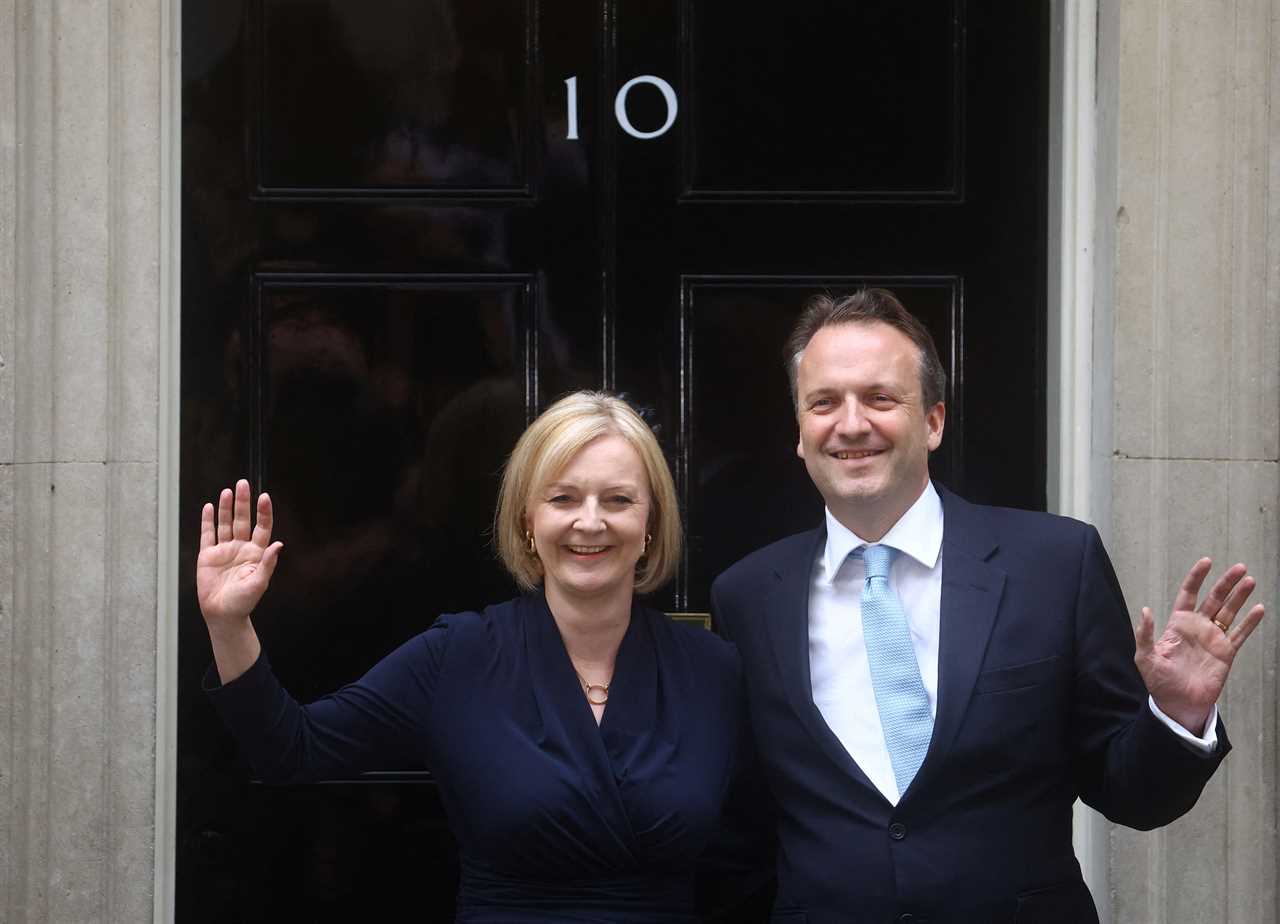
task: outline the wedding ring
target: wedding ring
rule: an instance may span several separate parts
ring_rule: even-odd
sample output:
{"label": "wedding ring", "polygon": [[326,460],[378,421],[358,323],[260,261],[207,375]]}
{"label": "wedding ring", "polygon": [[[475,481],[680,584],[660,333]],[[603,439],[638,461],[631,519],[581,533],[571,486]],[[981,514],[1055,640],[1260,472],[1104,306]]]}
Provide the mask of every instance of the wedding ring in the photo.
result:
{"label": "wedding ring", "polygon": [[1227,633],[1229,627],[1228,624],[1223,623],[1220,619],[1215,617],[1212,621],[1215,626],[1222,630],[1224,634]]}

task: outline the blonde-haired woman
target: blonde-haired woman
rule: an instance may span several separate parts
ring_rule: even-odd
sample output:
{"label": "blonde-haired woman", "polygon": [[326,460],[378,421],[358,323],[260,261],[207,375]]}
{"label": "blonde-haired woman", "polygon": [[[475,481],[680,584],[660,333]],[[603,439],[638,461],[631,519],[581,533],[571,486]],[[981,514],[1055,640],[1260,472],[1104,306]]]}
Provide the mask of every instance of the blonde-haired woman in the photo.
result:
{"label": "blonde-haired woman", "polygon": [[213,645],[216,673],[206,680],[212,699],[262,777],[273,782],[319,779],[417,757],[433,769],[461,851],[458,922],[694,922],[693,866],[715,833],[741,743],[744,718],[737,653],[710,633],[674,623],[634,598],[667,582],[679,558],[682,532],[671,475],[651,430],[625,402],[604,393],[578,392],[556,402],[525,431],[506,464],[495,519],[495,537],[501,559],[528,594],[478,611],[447,616],[388,656],[359,681],[307,706],[300,706],[278,685],[249,619],[275,568],[282,545],[272,541],[271,501],[259,495],[256,527],[250,523],[250,488],[244,480],[203,509],[196,589]]}

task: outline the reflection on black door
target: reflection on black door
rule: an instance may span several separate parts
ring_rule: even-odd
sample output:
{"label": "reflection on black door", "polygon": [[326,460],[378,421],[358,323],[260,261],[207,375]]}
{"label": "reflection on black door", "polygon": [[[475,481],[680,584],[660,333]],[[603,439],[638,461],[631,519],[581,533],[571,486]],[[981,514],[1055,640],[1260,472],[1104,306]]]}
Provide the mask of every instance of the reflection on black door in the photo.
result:
{"label": "reflection on black door", "polygon": [[[200,503],[243,472],[272,493],[287,553],[255,621],[279,676],[304,701],[351,680],[442,612],[477,608],[515,593],[488,548],[488,527],[501,462],[527,420],[556,396],[579,386],[620,389],[647,412],[677,473],[690,544],[678,580],[654,601],[668,611],[705,612],[712,576],[752,548],[815,523],[821,506],[793,450],[796,436],[779,349],[806,295],[887,284],[929,323],[951,375],[947,436],[934,461],[935,477],[976,500],[1043,508],[1047,2],[876,2],[751,5],[713,0],[558,0],[185,0],[184,35],[181,671],[179,706],[178,921],[452,920],[456,856],[427,768],[398,766],[354,780],[280,790],[255,785],[199,691],[210,650],[194,600],[192,572]],[[623,99],[626,122],[639,135],[660,129],[672,111],[659,86],[668,84],[678,108],[671,129],[649,140],[627,133],[614,110],[619,88],[643,74]]]}

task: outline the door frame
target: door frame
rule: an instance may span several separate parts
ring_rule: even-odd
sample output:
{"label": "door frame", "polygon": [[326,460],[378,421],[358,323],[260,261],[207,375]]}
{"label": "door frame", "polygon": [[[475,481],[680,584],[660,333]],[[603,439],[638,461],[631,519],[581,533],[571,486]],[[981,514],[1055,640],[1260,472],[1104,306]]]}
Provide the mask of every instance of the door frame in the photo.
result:
{"label": "door frame", "polygon": [[[1094,523],[1106,541],[1111,531],[1111,471],[1112,363],[1111,346],[1113,243],[1095,218],[1113,212],[1115,107],[1106,103],[1115,96],[1099,96],[1099,42],[1114,34],[1099,18],[1098,0],[1051,0],[1050,46],[1049,167],[1046,379],[1048,399],[1046,494],[1049,511]],[[1101,815],[1077,801],[1073,819],[1073,843],[1086,883],[1095,897],[1106,897],[1109,888],[1106,821]],[[1110,906],[1102,901],[1099,911],[1103,924],[1110,923]]]}
{"label": "door frame", "polygon": [[177,823],[177,765],[179,560],[181,286],[181,200],[182,0],[161,0],[160,63],[160,173],[159,334],[157,344],[158,423],[156,623],[155,780],[153,875],[153,924],[171,924],[175,919]]}
{"label": "door frame", "polygon": [[[1048,437],[1046,484],[1049,510],[1095,523],[1106,539],[1111,527],[1110,469],[1112,374],[1110,340],[1113,251],[1110,236],[1094,217],[1107,214],[1108,179],[1114,180],[1114,147],[1099,147],[1114,141],[1115,106],[1098,96],[1099,42],[1115,32],[1099,19],[1098,0],[1051,0],[1049,35],[1050,67],[1047,291],[1048,329],[1047,351]],[[177,770],[178,535],[179,511],[181,260],[181,0],[162,0],[160,174],[160,297],[157,375],[159,390],[156,657],[156,757],[153,924],[172,924],[175,910]],[[1108,894],[1106,823],[1096,812],[1076,804],[1073,841],[1088,886],[1096,897]],[[1110,921],[1105,901],[1099,909],[1104,924]]]}

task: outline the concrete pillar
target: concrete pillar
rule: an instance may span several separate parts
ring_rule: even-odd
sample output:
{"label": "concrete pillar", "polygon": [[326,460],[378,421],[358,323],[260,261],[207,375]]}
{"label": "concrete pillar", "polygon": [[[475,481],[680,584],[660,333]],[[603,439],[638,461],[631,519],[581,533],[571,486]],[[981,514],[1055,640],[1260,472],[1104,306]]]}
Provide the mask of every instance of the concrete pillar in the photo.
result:
{"label": "concrete pillar", "polygon": [[140,922],[152,918],[155,852],[157,652],[158,338],[160,329],[161,79],[165,63],[161,0],[1,0],[0,7],[0,271],[0,919],[9,922]]}
{"label": "concrete pillar", "polygon": [[1280,499],[1280,105],[1280,29],[1280,4],[1272,0],[1121,0],[1100,9],[1101,175],[1112,183],[1099,196],[1101,264],[1108,267],[1109,331],[1114,360],[1106,390],[1111,390],[1111,549],[1132,610],[1146,603],[1165,615],[1180,576],[1201,553],[1214,557],[1215,569],[1244,560],[1257,576],[1270,616],[1239,656],[1221,706],[1235,748],[1190,815],[1161,831],[1144,834],[1113,826],[1109,838],[1109,894],[1097,896],[1113,922],[1224,922],[1244,924],[1277,920],[1276,786],[1277,782],[1276,670],[1280,632],[1277,515]]}

